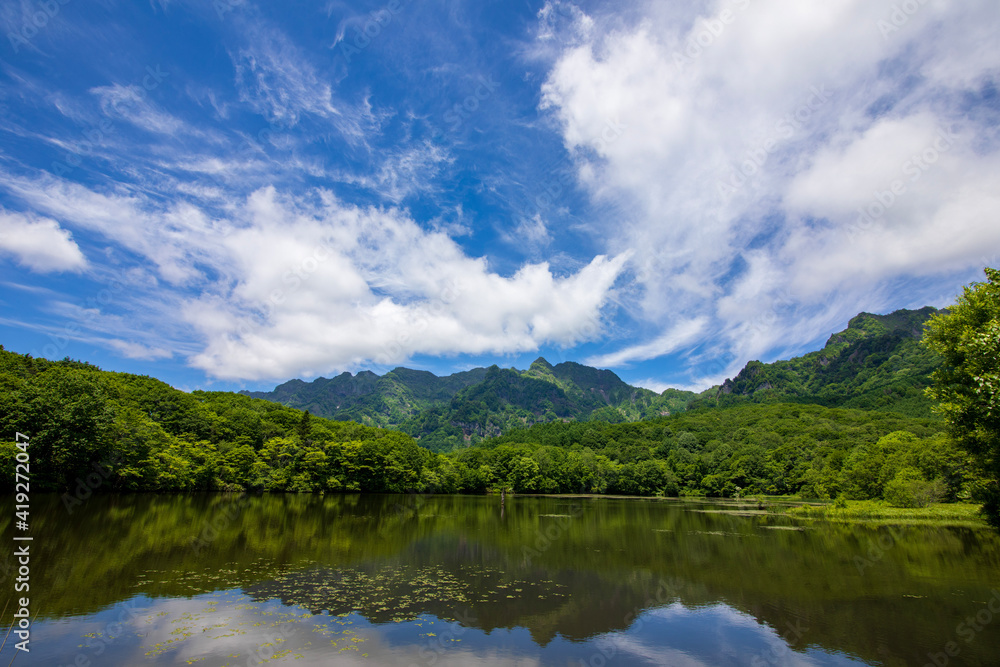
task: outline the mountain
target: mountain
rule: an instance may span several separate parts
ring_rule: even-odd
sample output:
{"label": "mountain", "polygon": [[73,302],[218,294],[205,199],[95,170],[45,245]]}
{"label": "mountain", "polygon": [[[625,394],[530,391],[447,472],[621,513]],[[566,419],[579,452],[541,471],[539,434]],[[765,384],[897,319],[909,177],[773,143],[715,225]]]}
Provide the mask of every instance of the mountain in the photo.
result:
{"label": "mountain", "polygon": [[434,451],[447,451],[523,427],[558,421],[634,422],[696,408],[722,408],[745,403],[789,402],[893,412],[912,417],[930,417],[932,402],[922,393],[939,361],[919,343],[924,324],[938,309],[927,307],[917,310],[899,310],[887,315],[862,313],[851,319],[846,329],[831,336],[821,350],[771,364],[750,361],[737,376],[700,394],[671,389],[658,393],[626,384],[615,373],[565,361],[554,366],[541,357],[526,369],[478,368],[444,377],[400,367],[380,377],[369,371],[306,382],[292,379],[269,392],[240,392],[248,396],[275,401],[323,417],[403,430]]}
{"label": "mountain", "polygon": [[439,406],[401,425],[401,429],[420,439],[421,444],[439,452],[505,433],[515,428],[556,421],[585,421],[594,420],[612,423],[631,422],[684,410],[687,402],[696,395],[691,392],[669,389],[661,394],[626,384],[612,371],[596,369],[572,362],[565,362],[553,366],[540,357],[525,371],[489,367],[482,382],[459,391],[448,405]]}
{"label": "mountain", "polygon": [[930,384],[930,374],[939,366],[939,359],[920,344],[924,323],[939,311],[931,306],[917,310],[898,310],[885,316],[862,312],[850,320],[846,330],[831,335],[822,349],[799,357],[767,364],[751,360],[737,376],[700,394],[688,407],[726,407],[747,402],[789,402],[818,404],[826,406],[888,411],[914,417],[930,417],[933,403],[922,391]]}
{"label": "mountain", "polygon": [[321,378],[309,383],[299,380],[292,380],[276,387],[273,392],[239,392],[244,395],[278,402],[326,418],[355,421],[380,427],[395,427],[429,408],[446,403],[462,389],[482,381],[486,374],[486,369],[481,368],[440,377],[426,371],[413,370],[399,367],[381,377],[370,371],[363,371],[354,376],[346,372],[334,378]]}
{"label": "mountain", "polygon": [[526,370],[502,369],[495,365],[440,377],[425,371],[397,368],[381,377],[367,371],[353,375],[346,373],[331,379],[321,378],[309,383],[295,380],[280,385],[272,392],[240,392],[250,397],[271,400],[327,418],[356,421],[375,426],[398,428],[418,438],[422,445],[436,451],[445,451],[519,427],[559,420],[598,420],[616,423],[664,415],[681,410],[695,394],[671,389],[661,394],[628,385],[612,372],[569,362],[553,365],[540,357]]}
{"label": "mountain", "polygon": [[370,371],[361,371],[356,377],[346,372],[334,378],[321,378],[309,383],[296,379],[277,386],[273,392],[239,392],[247,396],[269,400],[310,411],[313,415],[322,416],[331,415],[342,409],[347,410],[358,404],[367,396],[371,394],[380,378]]}

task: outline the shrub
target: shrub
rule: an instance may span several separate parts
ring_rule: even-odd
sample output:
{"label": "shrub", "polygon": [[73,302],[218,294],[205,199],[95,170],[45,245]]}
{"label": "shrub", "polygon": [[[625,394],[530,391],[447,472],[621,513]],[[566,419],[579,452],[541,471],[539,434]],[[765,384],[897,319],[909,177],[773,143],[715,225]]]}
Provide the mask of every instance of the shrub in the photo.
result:
{"label": "shrub", "polygon": [[919,471],[911,467],[905,467],[899,471],[891,481],[886,485],[884,497],[889,504],[898,507],[912,508],[923,507],[938,501],[944,496],[945,490],[943,482],[939,479],[928,481],[923,478]]}

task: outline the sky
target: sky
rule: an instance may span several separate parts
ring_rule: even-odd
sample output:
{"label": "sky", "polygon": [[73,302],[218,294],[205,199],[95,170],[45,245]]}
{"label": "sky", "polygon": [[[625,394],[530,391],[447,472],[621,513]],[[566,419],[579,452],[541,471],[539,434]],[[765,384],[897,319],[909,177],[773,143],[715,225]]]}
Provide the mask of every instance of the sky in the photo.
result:
{"label": "sky", "polygon": [[282,381],[404,366],[445,374],[493,363],[525,369],[537,356],[612,369],[628,382],[654,389],[702,389],[734,375],[750,360],[774,361],[817,349],[857,313],[947,305],[988,266],[1000,266],[1000,9],[994,0],[772,0],[564,2],[469,0],[305,1],[219,0],[6,0],[0,10],[0,345],[38,357],[83,359],[110,370],[153,375],[181,389],[267,389]]}

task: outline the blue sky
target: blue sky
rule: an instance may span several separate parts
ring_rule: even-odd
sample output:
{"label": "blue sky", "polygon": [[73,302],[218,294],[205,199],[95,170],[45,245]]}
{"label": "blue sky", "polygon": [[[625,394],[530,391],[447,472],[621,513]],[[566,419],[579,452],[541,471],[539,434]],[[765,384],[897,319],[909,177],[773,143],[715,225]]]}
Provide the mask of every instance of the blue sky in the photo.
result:
{"label": "blue sky", "polygon": [[628,381],[653,388],[702,388],[734,374],[751,358],[769,361],[813,350],[857,313],[946,304],[1000,255],[1000,99],[1000,14],[994,0],[630,2],[357,1],[341,2],[11,0],[0,12],[0,343],[11,350],[52,358],[79,357],[107,369],[151,374],[181,388],[267,388],[287,379],[408,365],[442,374],[491,363],[524,368],[538,355],[610,368]]}

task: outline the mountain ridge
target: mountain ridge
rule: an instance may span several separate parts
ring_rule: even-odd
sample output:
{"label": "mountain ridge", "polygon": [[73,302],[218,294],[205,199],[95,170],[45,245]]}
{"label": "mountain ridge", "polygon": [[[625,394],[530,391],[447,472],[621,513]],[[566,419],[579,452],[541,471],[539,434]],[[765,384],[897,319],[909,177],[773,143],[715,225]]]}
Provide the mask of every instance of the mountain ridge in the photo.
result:
{"label": "mountain ridge", "polygon": [[743,402],[766,402],[787,401],[818,404],[828,407],[848,407],[898,412],[909,416],[930,417],[933,401],[924,395],[923,389],[930,385],[930,375],[940,364],[934,355],[920,345],[924,324],[934,315],[945,311],[928,306],[916,310],[901,309],[885,315],[862,312],[850,320],[846,329],[831,335],[822,349],[789,359],[765,364],[757,360],[748,362],[737,375],[701,393],[688,407],[726,407]]}
{"label": "mountain ridge", "polygon": [[863,312],[850,319],[844,330],[831,334],[823,348],[793,358],[765,364],[758,360],[749,361],[737,375],[698,394],[671,388],[659,393],[628,384],[612,371],[568,361],[553,365],[540,356],[525,370],[493,366],[468,370],[439,377],[430,372],[398,367],[380,377],[369,370],[306,382],[295,379],[277,386],[273,392],[239,392],[250,397],[271,400],[324,417],[405,431],[434,451],[447,451],[535,424],[556,421],[600,421],[618,423],[653,418],[685,410],[723,408],[746,402],[795,402],[896,412],[909,416],[930,417],[932,401],[922,393],[938,363],[935,357],[919,344],[925,322],[940,310],[929,306],[916,310],[901,309],[885,315]]}
{"label": "mountain ridge", "polygon": [[613,371],[588,367],[572,361],[553,365],[540,356],[525,370],[503,369],[496,365],[440,376],[399,366],[381,377],[367,370],[354,375],[345,372],[333,378],[318,378],[310,382],[291,380],[277,386],[273,392],[238,392],[243,395],[277,402],[327,418],[356,421],[373,426],[397,428],[418,438],[425,447],[439,451],[455,448],[520,427],[556,420],[581,420],[598,419],[614,423],[670,414],[681,409],[696,394],[679,390],[668,390],[662,394],[626,384]]}

